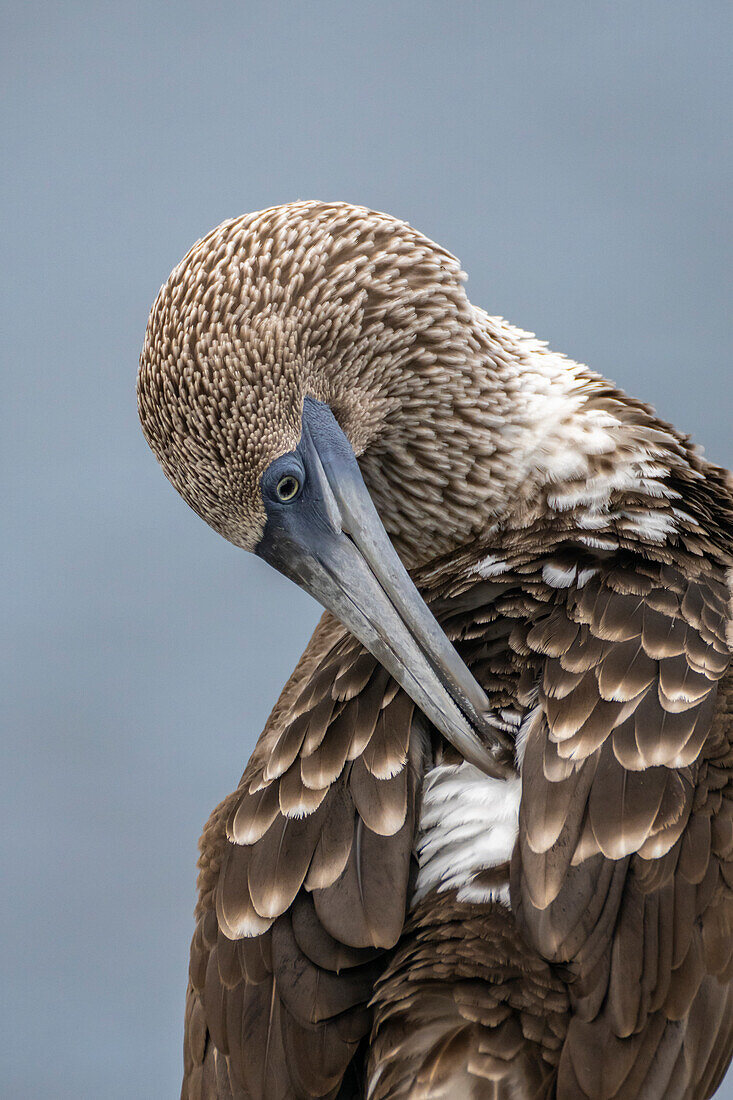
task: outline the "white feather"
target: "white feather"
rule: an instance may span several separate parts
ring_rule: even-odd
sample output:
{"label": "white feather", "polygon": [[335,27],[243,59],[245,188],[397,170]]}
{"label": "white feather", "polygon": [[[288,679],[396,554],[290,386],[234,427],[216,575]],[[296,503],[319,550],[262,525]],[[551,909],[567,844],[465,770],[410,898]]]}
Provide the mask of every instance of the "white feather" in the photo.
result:
{"label": "white feather", "polygon": [[486,579],[500,575],[505,572],[509,567],[506,561],[491,554],[489,554],[477,564],[475,568],[476,573]]}
{"label": "white feather", "polygon": [[481,902],[495,899],[509,905],[508,883],[496,888],[486,889],[474,884],[475,876],[482,871],[510,860],[517,837],[521,779],[500,780],[489,777],[469,763],[457,765],[438,765],[427,774],[423,788],[419,831],[416,847],[419,868],[413,901],[419,901],[432,890],[444,891],[455,888],[459,900]]}

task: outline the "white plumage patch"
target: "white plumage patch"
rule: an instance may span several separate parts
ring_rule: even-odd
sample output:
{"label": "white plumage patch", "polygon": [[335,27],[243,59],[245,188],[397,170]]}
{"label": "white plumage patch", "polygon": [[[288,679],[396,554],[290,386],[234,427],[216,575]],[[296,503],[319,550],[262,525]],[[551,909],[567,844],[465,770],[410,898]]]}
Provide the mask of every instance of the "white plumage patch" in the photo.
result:
{"label": "white plumage patch", "polygon": [[416,852],[419,865],[414,901],[420,901],[430,890],[457,889],[459,901],[484,902],[495,899],[509,906],[509,884],[490,888],[476,885],[474,879],[479,872],[510,860],[518,832],[518,815],[521,796],[521,779],[498,780],[487,776],[472,765],[465,762],[459,765],[438,765],[427,774],[424,784]]}

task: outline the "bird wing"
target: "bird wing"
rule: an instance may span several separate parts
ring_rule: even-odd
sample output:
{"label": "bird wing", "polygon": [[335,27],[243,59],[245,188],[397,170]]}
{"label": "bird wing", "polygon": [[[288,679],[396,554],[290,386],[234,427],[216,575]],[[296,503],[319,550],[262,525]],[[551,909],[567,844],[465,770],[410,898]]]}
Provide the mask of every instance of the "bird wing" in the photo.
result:
{"label": "bird wing", "polygon": [[600,568],[586,582],[563,589],[522,639],[529,662],[539,661],[533,708],[526,719],[519,838],[512,865],[512,903],[524,933],[543,955],[567,968],[574,1011],[561,1058],[557,1091],[566,1098],[709,1097],[721,1079],[733,1051],[733,687],[726,633],[730,595],[721,572],[703,561],[661,564],[632,556]]}
{"label": "bird wing", "polygon": [[262,1100],[334,1096],[371,1021],[367,1007],[385,950],[396,944],[404,924],[424,737],[417,730],[413,703],[381,667],[331,616],[324,616],[268,722],[238,788],[213,814],[202,837],[197,922],[192,944],[184,1049],[183,1100],[252,1096]]}

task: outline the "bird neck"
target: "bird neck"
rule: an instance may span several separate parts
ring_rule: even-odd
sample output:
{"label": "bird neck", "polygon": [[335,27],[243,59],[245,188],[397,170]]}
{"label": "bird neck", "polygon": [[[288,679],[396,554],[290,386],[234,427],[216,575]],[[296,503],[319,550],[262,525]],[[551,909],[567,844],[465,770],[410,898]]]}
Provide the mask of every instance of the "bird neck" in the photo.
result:
{"label": "bird neck", "polygon": [[470,306],[473,316],[460,341],[454,336],[446,349],[435,345],[428,359],[417,357],[408,379],[400,377],[400,402],[385,417],[378,433],[359,458],[362,472],[386,528],[410,569],[450,552],[489,531],[520,529],[543,523],[575,529],[588,545],[604,546],[604,530],[624,526],[630,538],[659,544],[668,538],[676,524],[670,502],[677,495],[669,477],[674,470],[683,468],[693,477],[693,452],[682,436],[656,419],[651,409],[630,398],[585,367],[551,351],[533,336]]}

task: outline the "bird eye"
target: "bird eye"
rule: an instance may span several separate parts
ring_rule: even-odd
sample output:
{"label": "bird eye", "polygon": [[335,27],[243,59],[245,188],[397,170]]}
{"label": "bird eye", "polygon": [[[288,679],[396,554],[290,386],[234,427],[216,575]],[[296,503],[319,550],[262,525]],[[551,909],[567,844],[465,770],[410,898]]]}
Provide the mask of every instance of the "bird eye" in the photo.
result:
{"label": "bird eye", "polygon": [[288,474],[280,479],[276,487],[276,491],[278,498],[281,502],[290,502],[296,498],[300,491],[301,485],[299,481],[295,476]]}

